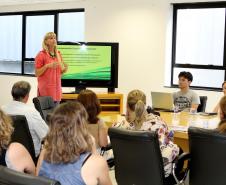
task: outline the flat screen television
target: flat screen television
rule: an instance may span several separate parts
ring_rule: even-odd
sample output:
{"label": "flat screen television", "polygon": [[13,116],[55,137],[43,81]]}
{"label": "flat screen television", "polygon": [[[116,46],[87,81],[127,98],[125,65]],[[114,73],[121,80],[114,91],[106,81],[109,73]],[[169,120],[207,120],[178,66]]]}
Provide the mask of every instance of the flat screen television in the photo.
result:
{"label": "flat screen television", "polygon": [[76,87],[76,93],[78,93],[81,89],[85,89],[87,87],[95,87],[108,88],[108,92],[114,92],[114,89],[118,87],[118,53],[119,45],[118,43],[96,42],[75,42],[77,43],[71,42],[59,42],[57,47],[61,54],[64,62],[68,64],[68,71],[64,74],[63,74],[61,79],[62,83],[62,87]]}

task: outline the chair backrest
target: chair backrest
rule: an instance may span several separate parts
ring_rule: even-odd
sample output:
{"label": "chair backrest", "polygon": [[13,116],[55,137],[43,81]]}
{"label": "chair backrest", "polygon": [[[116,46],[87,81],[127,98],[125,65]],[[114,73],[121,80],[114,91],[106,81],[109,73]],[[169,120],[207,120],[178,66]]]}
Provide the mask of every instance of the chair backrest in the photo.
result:
{"label": "chair backrest", "polygon": [[57,181],[42,177],[39,177],[23,173],[15,171],[3,166],[0,166],[0,184],[3,185],[59,185],[61,184]]}
{"label": "chair backrest", "polygon": [[150,107],[152,106],[147,106],[147,109],[146,110],[149,115],[151,113],[158,116],[160,116],[160,112],[154,111],[155,110]]}
{"label": "chair backrest", "polygon": [[141,131],[131,131],[123,129],[115,128],[109,128],[108,132],[110,137],[112,147],[114,156],[115,170],[115,174],[116,180],[119,185],[130,185],[134,184],[139,185],[150,185],[148,184],[163,185],[164,183],[164,173],[162,156],[160,150],[159,145],[158,136],[155,132]]}
{"label": "chair backrest", "polygon": [[14,132],[13,133],[11,137],[11,142],[16,142],[20,143],[27,149],[31,156],[35,164],[36,164],[37,160],[35,156],[35,152],[34,145],[30,132],[27,121],[26,117],[23,115],[10,115],[13,121]]}
{"label": "chair backrest", "polygon": [[47,121],[47,115],[53,111],[55,107],[54,101],[53,101],[52,97],[48,96],[38,96],[40,97],[35,97],[33,98],[33,102],[35,107],[40,113],[40,114],[45,121]]}
{"label": "chair backrest", "polygon": [[190,127],[188,131],[189,137],[189,145],[191,157],[190,164],[190,185],[199,185],[203,184],[208,185],[226,185],[226,134],[221,134],[214,130],[209,130],[200,128]]}
{"label": "chair backrest", "polygon": [[197,112],[205,112],[207,100],[207,96],[199,96],[200,100],[200,103],[197,109]]}

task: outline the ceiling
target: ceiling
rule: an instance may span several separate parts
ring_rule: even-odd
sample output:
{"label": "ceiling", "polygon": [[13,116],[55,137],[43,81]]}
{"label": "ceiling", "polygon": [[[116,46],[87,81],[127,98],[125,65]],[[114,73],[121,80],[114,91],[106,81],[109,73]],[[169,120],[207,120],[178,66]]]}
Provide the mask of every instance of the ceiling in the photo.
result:
{"label": "ceiling", "polygon": [[76,1],[80,1],[78,0],[0,0],[0,6],[8,5],[12,5],[27,4],[33,4],[42,3],[46,3],[61,2],[67,2],[71,1],[75,2]]}

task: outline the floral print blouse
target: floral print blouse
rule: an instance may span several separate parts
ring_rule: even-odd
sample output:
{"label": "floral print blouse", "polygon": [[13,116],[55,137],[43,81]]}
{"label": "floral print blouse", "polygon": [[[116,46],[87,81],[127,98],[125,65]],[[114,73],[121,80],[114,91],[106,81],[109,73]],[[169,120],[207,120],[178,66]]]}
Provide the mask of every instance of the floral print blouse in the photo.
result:
{"label": "floral print blouse", "polygon": [[[179,147],[175,144],[174,144],[172,140],[173,138],[173,132],[168,130],[168,128],[165,122],[158,116],[150,113],[146,115],[146,121],[144,122],[139,130],[148,131],[157,131],[159,139],[160,150],[163,158],[164,169],[165,173],[165,177],[168,177],[172,172],[172,163],[174,159],[178,156],[179,152]],[[121,121],[121,122],[114,125],[116,127],[123,128],[131,130],[135,130],[135,127],[133,123],[129,123],[125,120]]]}

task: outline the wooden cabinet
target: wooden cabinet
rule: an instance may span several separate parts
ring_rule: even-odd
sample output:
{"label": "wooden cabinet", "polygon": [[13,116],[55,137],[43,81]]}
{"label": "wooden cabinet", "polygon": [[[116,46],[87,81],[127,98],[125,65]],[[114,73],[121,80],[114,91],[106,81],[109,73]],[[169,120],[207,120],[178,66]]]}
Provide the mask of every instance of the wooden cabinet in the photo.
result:
{"label": "wooden cabinet", "polygon": [[[97,96],[100,101],[101,108],[102,110],[101,114],[122,114],[123,112],[123,94],[113,93],[97,93]],[[63,93],[62,96],[62,101],[73,100],[77,99],[78,95],[79,94],[71,94]]]}

